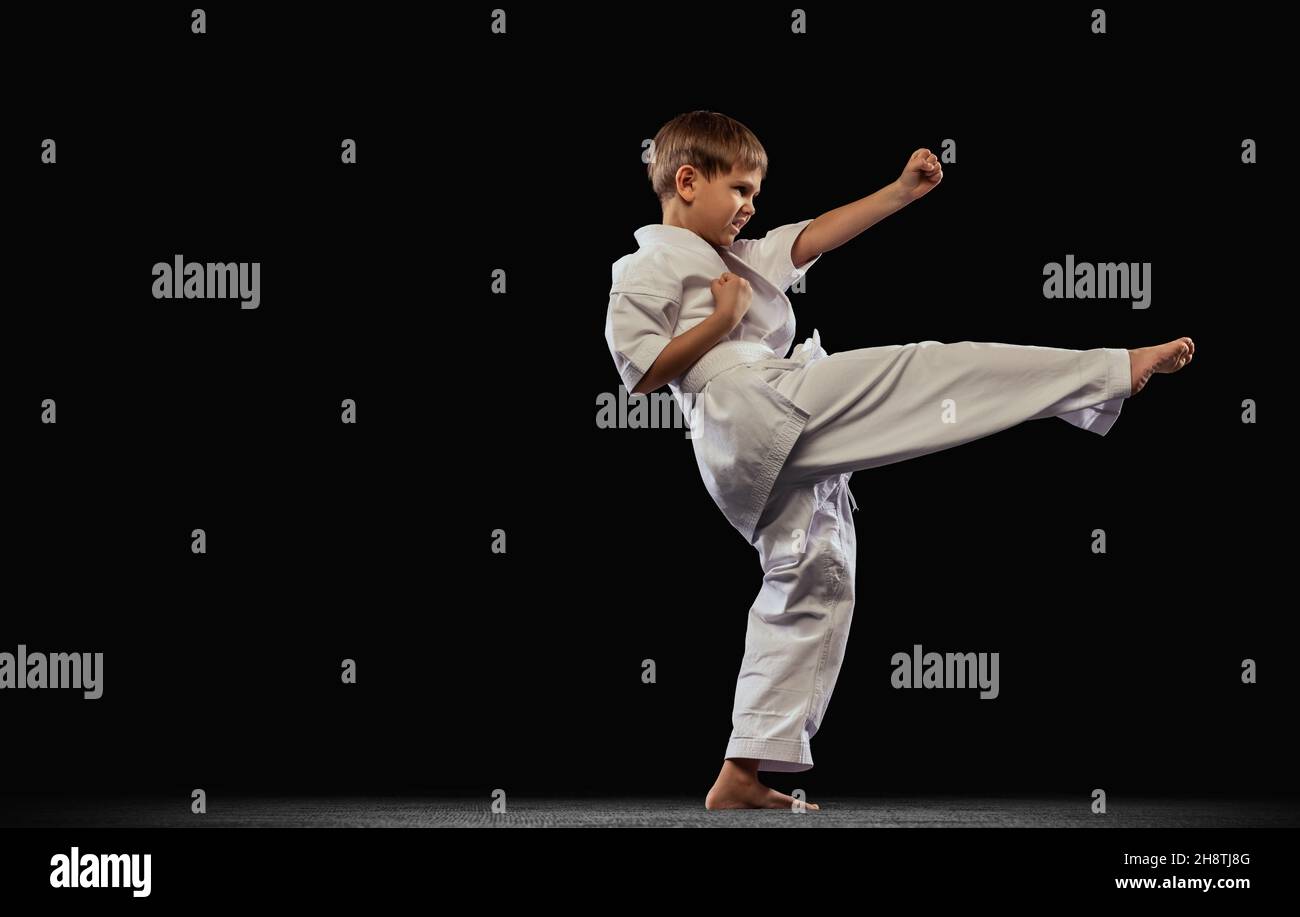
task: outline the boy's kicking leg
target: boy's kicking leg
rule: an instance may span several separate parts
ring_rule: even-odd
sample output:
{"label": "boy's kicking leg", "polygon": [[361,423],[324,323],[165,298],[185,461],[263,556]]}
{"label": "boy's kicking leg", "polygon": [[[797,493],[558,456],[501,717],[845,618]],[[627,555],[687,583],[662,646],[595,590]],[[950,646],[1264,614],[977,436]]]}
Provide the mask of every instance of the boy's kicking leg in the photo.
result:
{"label": "boy's kicking leg", "polygon": [[1139,392],[1155,373],[1172,373],[1189,363],[1195,348],[1190,338],[1181,338],[1161,345],[1131,350],[1104,348],[1081,350],[981,342],[944,343],[933,341],[835,352],[803,368],[755,366],[754,372],[811,415],[777,479],[788,485],[809,483],[829,476],[868,469],[951,448],[1031,420],[1055,416],[1103,435],[1116,420],[1121,402]]}

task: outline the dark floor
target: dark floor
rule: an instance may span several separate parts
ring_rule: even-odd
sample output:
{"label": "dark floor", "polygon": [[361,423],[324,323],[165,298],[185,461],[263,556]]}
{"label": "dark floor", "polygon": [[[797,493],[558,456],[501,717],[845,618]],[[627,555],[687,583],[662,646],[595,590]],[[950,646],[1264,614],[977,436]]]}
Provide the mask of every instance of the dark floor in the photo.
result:
{"label": "dark floor", "polygon": [[1300,801],[1260,799],[1225,800],[1112,798],[1106,815],[1091,815],[1089,797],[1019,798],[915,798],[825,797],[813,800],[823,808],[802,813],[781,810],[707,811],[698,798],[509,798],[505,815],[491,813],[491,799],[420,797],[209,797],[207,815],[191,815],[188,798],[85,799],[70,797],[9,797],[0,797],[0,827],[692,827],[1080,827],[1225,828],[1300,827]]}

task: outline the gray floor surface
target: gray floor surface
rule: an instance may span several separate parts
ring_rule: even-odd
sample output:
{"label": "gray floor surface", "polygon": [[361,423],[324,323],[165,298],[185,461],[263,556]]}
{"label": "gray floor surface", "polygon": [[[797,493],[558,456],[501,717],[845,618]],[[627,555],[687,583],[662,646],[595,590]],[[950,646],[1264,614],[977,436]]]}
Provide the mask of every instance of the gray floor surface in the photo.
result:
{"label": "gray floor surface", "polygon": [[459,827],[817,827],[892,828],[897,827],[1222,828],[1300,827],[1300,800],[1157,799],[1111,798],[1106,815],[1091,814],[1089,797],[1027,798],[968,797],[896,798],[823,797],[812,800],[823,807],[818,811],[758,810],[708,811],[698,798],[507,798],[506,813],[493,814],[490,799],[431,797],[209,797],[207,815],[190,815],[188,798],[91,799],[14,797],[0,799],[0,827],[371,827],[388,828]]}

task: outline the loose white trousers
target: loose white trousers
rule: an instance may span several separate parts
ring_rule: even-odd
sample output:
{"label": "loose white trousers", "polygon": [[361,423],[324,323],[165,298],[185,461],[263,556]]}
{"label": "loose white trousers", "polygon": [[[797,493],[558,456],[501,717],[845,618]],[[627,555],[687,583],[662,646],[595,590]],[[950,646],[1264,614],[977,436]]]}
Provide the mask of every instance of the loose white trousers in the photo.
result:
{"label": "loose white trousers", "polygon": [[749,612],[744,652],[733,707],[733,729],[724,757],[758,758],[760,771],[799,772],[814,766],[809,742],[820,726],[842,666],[854,606],[856,539],[848,481],[852,473],[958,446],[1036,418],[1057,417],[1103,436],[1118,418],[1122,401],[1132,393],[1127,349],[1075,350],[999,343],[926,341],[825,354],[816,333],[792,359],[775,358],[738,366],[720,375],[729,387],[771,386],[810,415],[777,476],[754,533],[763,573],[763,585]]}

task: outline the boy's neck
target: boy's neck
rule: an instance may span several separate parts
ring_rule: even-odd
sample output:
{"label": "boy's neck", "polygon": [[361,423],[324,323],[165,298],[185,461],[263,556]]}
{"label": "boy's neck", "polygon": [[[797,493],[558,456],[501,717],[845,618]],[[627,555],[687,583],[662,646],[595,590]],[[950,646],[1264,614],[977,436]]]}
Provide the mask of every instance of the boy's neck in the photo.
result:
{"label": "boy's neck", "polygon": [[695,231],[688,221],[686,213],[679,206],[671,205],[661,209],[661,221],[663,225],[675,226],[681,228]]}
{"label": "boy's neck", "polygon": [[672,210],[663,210],[661,217],[661,224],[685,229],[703,237],[700,233],[691,226],[684,218],[682,214]]}

